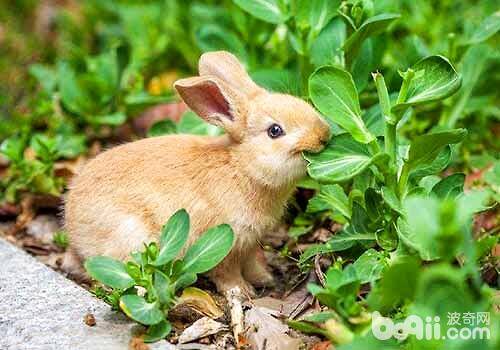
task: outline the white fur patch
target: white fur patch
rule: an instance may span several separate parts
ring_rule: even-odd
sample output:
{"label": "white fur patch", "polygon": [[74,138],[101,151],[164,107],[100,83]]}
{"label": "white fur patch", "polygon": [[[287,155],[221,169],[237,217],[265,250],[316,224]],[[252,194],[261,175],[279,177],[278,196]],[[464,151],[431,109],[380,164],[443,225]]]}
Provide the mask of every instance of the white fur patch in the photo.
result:
{"label": "white fur patch", "polygon": [[141,249],[144,242],[148,242],[150,240],[149,233],[144,224],[139,218],[133,215],[127,214],[123,214],[123,215],[118,226],[114,231],[118,237],[114,237],[115,239],[115,247],[112,248],[116,250],[116,246],[119,245],[123,246],[124,251],[129,252]]}

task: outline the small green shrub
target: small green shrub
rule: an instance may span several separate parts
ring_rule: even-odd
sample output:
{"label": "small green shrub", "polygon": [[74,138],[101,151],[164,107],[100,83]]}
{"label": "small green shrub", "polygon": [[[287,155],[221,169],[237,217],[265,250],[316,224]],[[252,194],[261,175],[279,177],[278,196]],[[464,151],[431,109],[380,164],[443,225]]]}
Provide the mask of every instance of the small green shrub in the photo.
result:
{"label": "small green shrub", "polygon": [[[377,72],[373,76],[379,99],[378,112],[374,115],[369,111],[362,114],[355,84],[350,74],[341,68],[330,66],[319,68],[309,79],[309,89],[313,103],[330,121],[339,125],[346,131],[336,135],[322,153],[306,155],[309,175],[320,183],[318,192],[309,202],[308,212],[330,216],[334,213],[343,217],[347,224],[326,243],[312,246],[302,254],[299,262],[304,268],[315,255],[343,252],[343,256],[355,261],[349,264],[339,257],[327,271],[324,285],[309,284],[308,290],[332,311],[311,316],[304,321],[291,321],[290,325],[300,330],[322,334],[339,344],[349,343],[352,348],[367,341],[362,335],[366,333],[370,324],[369,311],[376,311],[399,319],[411,314],[427,317],[440,316],[444,321],[447,312],[484,311],[492,307],[492,291],[481,283],[471,230],[473,214],[486,209],[485,204],[491,195],[488,191],[463,193],[465,174],[458,173],[442,178],[436,176],[449,165],[452,150],[451,146],[462,141],[466,135],[465,129],[449,129],[432,131],[408,141],[397,132],[398,124],[410,117],[409,111],[415,106],[428,104],[446,98],[459,90],[461,78],[447,59],[440,56],[431,56],[416,63],[413,67],[402,73],[403,83],[394,100],[390,98],[382,74]],[[451,344],[449,339],[435,342],[418,341],[419,348],[446,349]],[[366,298],[359,299],[361,284],[371,284],[371,289]],[[379,348],[382,344],[373,339],[369,349]],[[406,343],[409,347],[418,340],[410,336]],[[461,270],[454,266],[457,260],[463,261]],[[425,269],[424,262],[432,265]],[[482,344],[489,344],[488,340],[483,340]]]}
{"label": "small green shrub", "polygon": [[[217,265],[231,250],[234,240],[234,235],[230,226],[224,224],[209,229],[195,242],[188,248],[182,258],[177,258],[187,241],[190,229],[190,221],[187,212],[182,209],[175,213],[164,226],[161,233],[159,244],[154,242],[147,244],[142,252],[135,252],[131,254],[132,260],[125,263],[105,256],[92,257],[86,260],[85,267],[90,276],[108,287],[110,291],[106,292],[102,289],[97,289],[96,295],[101,297],[117,309],[121,309],[129,318],[149,327],[144,340],[148,342],[154,342],[167,336],[170,332],[171,326],[167,319],[169,309],[174,305],[177,292],[195,282],[198,274],[208,271]],[[143,295],[137,294],[140,289],[145,290]]]}

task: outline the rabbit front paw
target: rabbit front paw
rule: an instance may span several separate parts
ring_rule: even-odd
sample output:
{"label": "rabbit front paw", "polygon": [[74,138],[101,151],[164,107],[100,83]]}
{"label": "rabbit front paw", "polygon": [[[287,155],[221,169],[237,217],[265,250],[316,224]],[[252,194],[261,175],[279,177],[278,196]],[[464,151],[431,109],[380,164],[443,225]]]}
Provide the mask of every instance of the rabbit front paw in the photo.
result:
{"label": "rabbit front paw", "polygon": [[250,298],[255,298],[256,294],[255,290],[252,285],[242,278],[238,278],[234,279],[219,279],[214,281],[216,285],[219,292],[225,295],[229,291],[235,287],[239,287],[243,296]]}
{"label": "rabbit front paw", "polygon": [[268,271],[264,265],[260,264],[254,264],[252,268],[248,268],[244,270],[243,275],[244,273],[244,278],[254,286],[259,288],[262,287],[270,287],[275,286],[276,282],[272,274]]}

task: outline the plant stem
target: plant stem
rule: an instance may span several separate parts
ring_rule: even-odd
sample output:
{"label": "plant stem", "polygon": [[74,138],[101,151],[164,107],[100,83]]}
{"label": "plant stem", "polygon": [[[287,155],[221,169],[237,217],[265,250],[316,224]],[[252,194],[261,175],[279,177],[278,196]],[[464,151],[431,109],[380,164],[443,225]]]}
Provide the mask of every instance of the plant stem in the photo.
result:
{"label": "plant stem", "polygon": [[[408,68],[406,72],[400,73],[403,79],[403,81],[397,100],[396,104],[404,103],[406,100],[409,86],[411,82],[415,75],[415,71],[410,68]],[[400,200],[402,200],[406,193],[406,189],[409,176],[409,168],[407,162],[403,166],[399,180],[398,185],[398,192]]]}
{"label": "plant stem", "polygon": [[405,102],[408,93],[408,89],[411,82],[415,75],[415,71],[414,71],[410,68],[408,68],[406,72],[402,73],[401,76],[403,77],[403,81],[397,100],[397,104]]}
{"label": "plant stem", "polygon": [[400,200],[402,200],[406,194],[406,189],[409,177],[409,168],[407,163],[406,162],[402,169],[401,175],[399,179],[398,187],[398,191]]}
{"label": "plant stem", "polygon": [[396,140],[396,124],[391,124],[386,122],[385,124],[384,137],[385,147],[385,151],[390,157],[390,164],[395,170],[396,160],[397,145]]}
{"label": "plant stem", "polygon": [[391,112],[391,104],[388,92],[383,75],[378,72],[372,74],[375,83],[382,113],[385,120],[385,130],[384,135],[385,151],[390,157],[389,169],[388,174],[389,175],[388,182],[390,184],[395,184],[396,178],[396,153],[397,149],[396,136],[396,125],[397,121],[395,117]]}
{"label": "plant stem", "polygon": [[375,140],[371,141],[368,145],[372,153],[375,155],[379,153],[380,153],[380,147],[376,138]]}
{"label": "plant stem", "polygon": [[380,104],[381,110],[386,121],[387,122],[393,124],[395,123],[394,116],[391,115],[391,104],[387,88],[385,82],[385,80],[382,74],[378,72],[372,74],[375,83]]}

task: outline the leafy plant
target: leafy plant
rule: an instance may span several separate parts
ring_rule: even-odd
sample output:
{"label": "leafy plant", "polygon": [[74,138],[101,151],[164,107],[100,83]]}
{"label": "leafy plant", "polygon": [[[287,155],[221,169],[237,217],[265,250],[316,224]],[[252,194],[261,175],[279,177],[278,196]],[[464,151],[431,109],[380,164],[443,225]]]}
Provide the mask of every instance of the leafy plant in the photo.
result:
{"label": "leafy plant", "polygon": [[63,231],[59,231],[55,232],[52,238],[53,241],[55,245],[63,249],[65,249],[68,247],[69,243],[69,237],[67,233]]}
{"label": "leafy plant", "polygon": [[189,216],[185,210],[181,209],[174,214],[163,227],[158,244],[154,242],[147,244],[142,252],[135,252],[131,254],[132,260],[125,263],[105,256],[92,257],[86,260],[85,267],[90,276],[108,287],[109,291],[105,293],[101,290],[97,293],[114,307],[123,311],[129,318],[149,327],[144,340],[148,342],[154,342],[167,336],[170,332],[171,326],[167,319],[168,311],[175,303],[176,293],[195,282],[198,274],[208,271],[217,265],[231,250],[234,240],[234,235],[230,226],[224,224],[209,229],[195,242],[186,250],[182,258],[178,258],[188,239],[190,228]]}
{"label": "leafy plant", "polygon": [[21,193],[26,192],[45,194],[50,194],[56,196],[60,195],[63,188],[63,179],[54,175],[54,164],[57,159],[65,157],[71,157],[85,149],[82,138],[77,136],[67,137],[61,134],[54,137],[49,137],[42,134],[36,134],[29,138],[27,134],[23,134],[10,137],[3,141],[0,147],[0,152],[10,163],[6,176],[2,178],[0,185],[2,195],[0,199],[10,202],[15,202]]}
{"label": "leafy plant", "polygon": [[215,136],[222,134],[222,129],[207,123],[191,111],[187,111],[181,118],[177,124],[168,119],[159,121],[153,124],[148,131],[147,136],[151,137],[177,133],[184,134],[204,135]]}
{"label": "leafy plant", "polygon": [[[309,81],[311,99],[320,112],[333,123],[340,125],[344,131],[334,137],[326,148],[320,154],[306,154],[309,175],[320,183],[319,191],[309,202],[308,212],[340,213],[347,222],[342,231],[334,235],[327,243],[312,246],[302,254],[300,263],[305,266],[314,255],[344,251],[355,258],[354,263],[343,266],[342,260],[337,260],[327,272],[324,286],[309,285],[310,292],[335,313],[319,322],[313,317],[310,324],[291,322],[292,326],[325,335],[340,344],[353,339],[352,331],[367,328],[371,319],[365,315],[368,309],[391,315],[410,309],[420,314],[433,315],[438,306],[434,304],[427,307],[423,295],[415,294],[419,289],[432,288],[432,283],[426,277],[434,269],[419,274],[421,261],[442,261],[439,270],[449,279],[455,274],[452,265],[458,256],[464,256],[467,262],[456,281],[466,293],[481,293],[483,298],[478,301],[469,300],[472,309],[489,307],[488,291],[481,287],[471,243],[471,215],[486,208],[482,205],[489,197],[487,191],[463,195],[464,174],[455,174],[442,178],[434,176],[448,166],[451,156],[451,146],[462,141],[466,135],[465,129],[446,129],[417,136],[408,142],[397,133],[398,125],[412,108],[447,98],[459,89],[461,78],[447,59],[441,56],[428,56],[400,74],[403,80],[396,99],[390,99],[382,73],[376,72],[373,76],[379,99],[378,123],[383,123],[383,133],[378,133],[366,125],[367,115],[361,111],[357,89],[350,73],[340,68],[332,66],[321,67],[312,74]],[[372,289],[365,302],[357,297],[362,283],[371,283]],[[328,318],[342,329],[341,333],[329,330],[326,323]],[[441,295],[454,294],[454,287],[443,290]],[[468,277],[475,281],[471,287],[465,287]],[[454,305],[445,305],[450,312]],[[402,286],[403,278],[410,284]]]}

